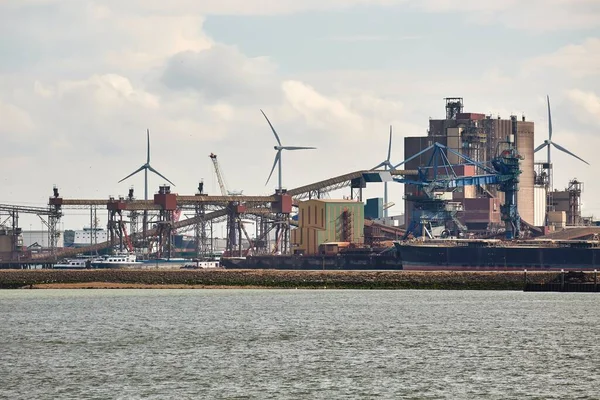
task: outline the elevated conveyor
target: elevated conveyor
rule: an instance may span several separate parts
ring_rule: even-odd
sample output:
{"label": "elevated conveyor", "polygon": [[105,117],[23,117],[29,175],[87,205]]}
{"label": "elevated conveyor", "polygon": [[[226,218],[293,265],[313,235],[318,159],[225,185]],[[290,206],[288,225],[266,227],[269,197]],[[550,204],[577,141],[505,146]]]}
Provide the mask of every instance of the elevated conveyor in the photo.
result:
{"label": "elevated conveyor", "polygon": [[312,196],[312,194],[321,194],[347,187],[351,185],[352,180],[360,178],[367,174],[371,174],[381,172],[387,172],[394,176],[402,175],[403,176],[407,176],[418,175],[418,171],[414,170],[394,170],[390,171],[378,170],[363,170],[346,174],[331,178],[318,182],[292,189],[287,191],[287,194],[298,200],[304,199]]}

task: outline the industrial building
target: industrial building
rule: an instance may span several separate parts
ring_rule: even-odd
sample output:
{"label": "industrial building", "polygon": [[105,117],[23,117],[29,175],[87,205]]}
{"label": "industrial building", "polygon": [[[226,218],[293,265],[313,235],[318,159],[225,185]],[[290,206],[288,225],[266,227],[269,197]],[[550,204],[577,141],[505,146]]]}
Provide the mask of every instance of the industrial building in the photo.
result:
{"label": "industrial building", "polygon": [[109,240],[108,231],[102,228],[85,228],[85,226],[83,230],[78,230],[74,231],[74,236],[73,247],[82,247],[91,245],[96,243],[100,243]]}
{"label": "industrial building", "polygon": [[[517,203],[521,218],[530,224],[534,224],[534,123],[515,116],[505,119],[480,113],[464,112],[463,98],[446,98],[446,114],[444,119],[430,119],[427,137],[406,137],[404,143],[405,159],[408,159],[437,142],[482,164],[488,163],[496,156],[499,144],[508,139],[514,142],[518,151],[523,158],[520,163],[521,172]],[[447,193],[447,199],[455,203],[458,210],[457,217],[471,231],[487,231],[501,226],[500,204],[503,203],[503,194],[497,190],[495,184],[457,188]],[[418,187],[408,184],[405,187],[405,220],[410,222],[414,204],[413,200],[418,194]],[[429,163],[431,152],[427,151],[404,164],[406,169],[416,169]],[[455,168],[456,175],[471,176],[480,173],[473,166],[463,165]],[[447,152],[448,161],[452,164],[462,164],[457,155]]]}
{"label": "industrial building", "polygon": [[[50,248],[50,243],[49,232],[46,230],[28,230],[26,231],[22,231],[20,237],[22,241],[22,246],[31,249],[45,249]],[[56,240],[56,247],[63,247],[63,236],[61,231]]]}
{"label": "industrial building", "polygon": [[319,246],[325,243],[351,243],[360,245],[364,243],[364,203],[353,200],[335,200],[314,199],[300,202],[299,201],[298,228],[291,230],[291,242],[295,254],[315,255],[319,253]]}

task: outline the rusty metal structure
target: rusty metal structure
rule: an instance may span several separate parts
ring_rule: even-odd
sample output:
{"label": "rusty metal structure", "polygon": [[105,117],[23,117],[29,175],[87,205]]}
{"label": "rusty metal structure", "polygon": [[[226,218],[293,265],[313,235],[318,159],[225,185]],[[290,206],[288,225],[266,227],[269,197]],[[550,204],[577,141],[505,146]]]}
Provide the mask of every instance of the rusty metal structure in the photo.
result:
{"label": "rusty metal structure", "polygon": [[[201,182],[195,195],[182,195],[171,192],[170,186],[160,186],[153,199],[143,200],[137,199],[132,188],[126,197],[99,199],[84,199],[64,198],[60,196],[58,188],[54,187],[46,208],[0,205],[0,215],[3,211],[9,218],[10,226],[7,232],[17,237],[21,231],[18,225],[18,213],[31,213],[40,215],[48,229],[50,248],[48,252],[35,254],[16,254],[17,244],[13,239],[11,255],[1,263],[36,264],[49,265],[58,259],[112,248],[147,251],[161,257],[169,257],[173,247],[171,239],[174,230],[181,232],[194,229],[196,256],[201,257],[210,253],[208,242],[207,228],[211,223],[226,222],[230,227],[230,232],[236,232],[236,240],[229,243],[227,249],[231,256],[241,255],[249,249],[242,249],[241,237],[249,237],[242,224],[242,219],[250,219],[256,222],[256,238],[249,243],[253,253],[264,253],[291,254],[290,228],[297,223],[290,218],[299,200],[323,196],[333,190],[349,187],[351,198],[362,199],[362,189],[370,182],[382,182],[381,176],[416,175],[416,170],[405,170],[383,171],[363,170],[342,175],[289,190],[282,189],[270,196],[239,196],[207,195]],[[56,244],[60,234],[57,227],[64,213],[71,209],[90,209],[90,225],[96,227],[96,210],[108,210],[108,224],[109,240],[99,243],[90,242],[89,246],[57,249]],[[191,211],[193,216],[177,221],[173,215],[182,211]],[[143,213],[148,216],[146,230],[140,228],[140,217]]]}

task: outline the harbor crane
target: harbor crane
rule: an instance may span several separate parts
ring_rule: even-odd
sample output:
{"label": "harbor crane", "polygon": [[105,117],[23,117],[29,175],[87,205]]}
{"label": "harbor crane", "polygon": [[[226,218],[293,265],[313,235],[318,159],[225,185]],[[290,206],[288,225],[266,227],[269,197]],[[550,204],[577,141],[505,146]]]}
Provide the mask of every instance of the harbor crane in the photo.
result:
{"label": "harbor crane", "polygon": [[226,189],[226,185],[217,159],[217,155],[212,152],[209,156],[213,164],[215,172],[222,196],[241,196],[243,193],[243,191],[229,191]]}
{"label": "harbor crane", "polygon": [[[243,232],[250,246],[249,251],[252,251],[252,242],[250,237],[239,214],[234,215],[230,215],[227,222],[228,230],[228,239],[229,245],[226,247],[235,247],[237,239],[236,229]],[[213,164],[222,196],[241,196],[244,191],[228,191],[217,158],[217,154],[211,153],[209,156]],[[241,243],[241,237],[239,239]]]}
{"label": "harbor crane", "polygon": [[[405,238],[409,235],[433,237],[432,232],[434,225],[445,229],[448,222],[453,222],[459,231],[466,231],[466,227],[460,222],[456,216],[461,209],[459,202],[452,202],[443,195],[460,187],[476,185],[497,185],[499,190],[505,193],[505,201],[501,208],[501,217],[505,224],[505,237],[510,240],[521,236],[521,219],[517,209],[516,198],[520,173],[519,162],[522,158],[509,138],[506,142],[499,143],[496,157],[491,160],[491,167],[476,161],[444,145],[437,142],[399,164],[403,164],[427,152],[431,152],[430,160],[428,165],[419,167],[417,178],[394,178],[395,181],[417,186],[417,193],[405,197],[416,204],[406,232]],[[484,173],[479,175],[469,176],[457,176],[453,165],[449,162],[446,152],[458,156],[461,161],[462,165],[474,165]]]}

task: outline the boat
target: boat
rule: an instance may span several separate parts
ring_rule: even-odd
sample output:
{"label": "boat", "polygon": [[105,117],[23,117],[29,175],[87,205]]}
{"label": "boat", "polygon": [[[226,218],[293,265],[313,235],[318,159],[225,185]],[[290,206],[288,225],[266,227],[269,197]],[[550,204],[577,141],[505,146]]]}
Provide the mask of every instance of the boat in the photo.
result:
{"label": "boat", "polygon": [[191,260],[179,268],[184,269],[204,269],[221,268],[221,267],[219,259],[212,259],[204,260],[194,259],[196,260]]}
{"label": "boat", "polygon": [[179,258],[154,258],[156,259],[141,260],[142,266],[144,268],[180,268],[185,265],[191,262],[191,259]]}
{"label": "boat", "polygon": [[91,258],[75,258],[73,259],[67,259],[53,265],[53,269],[82,269],[91,268]]}
{"label": "boat", "polygon": [[491,239],[438,239],[422,240],[418,239],[404,242],[393,242],[402,261],[403,269],[408,270],[506,270],[577,271],[594,270],[600,268],[600,242],[595,240],[545,240],[541,239],[507,241]]}
{"label": "boat", "polygon": [[112,255],[105,255],[95,259],[91,261],[91,268],[141,268],[143,265],[143,263],[136,260],[136,255],[124,252],[120,252]]}

